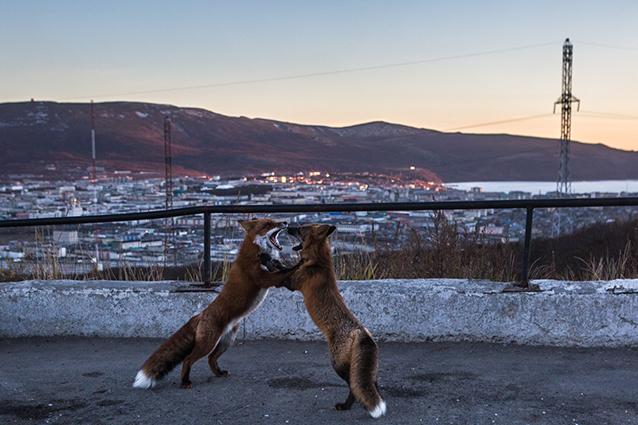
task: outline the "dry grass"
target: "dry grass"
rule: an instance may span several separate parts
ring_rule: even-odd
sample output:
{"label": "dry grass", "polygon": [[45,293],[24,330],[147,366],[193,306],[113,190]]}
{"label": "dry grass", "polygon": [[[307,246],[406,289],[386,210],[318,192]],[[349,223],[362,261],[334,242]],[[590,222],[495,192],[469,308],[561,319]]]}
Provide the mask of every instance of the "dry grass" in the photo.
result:
{"label": "dry grass", "polygon": [[[7,267],[0,270],[0,282],[6,282],[26,280],[57,280],[61,279],[82,280],[108,280],[143,281],[179,280],[193,282],[203,282],[203,266],[201,262],[182,266],[166,266],[162,265],[150,266],[139,266],[126,263],[110,268],[107,263],[102,271],[95,269],[89,272],[77,272],[63,273],[61,264],[56,256],[47,256],[33,265],[28,267],[23,263],[9,263]],[[226,280],[231,265],[230,261],[212,263],[211,282],[222,282]]]}
{"label": "dry grass", "polygon": [[[444,214],[436,214],[433,227],[425,232],[411,229],[405,243],[396,250],[379,245],[372,253],[360,252],[335,256],[335,265],[338,277],[345,280],[356,280],[394,278],[453,278],[486,279],[497,281],[517,281],[520,271],[521,243],[489,243],[485,234],[478,232],[469,232],[446,220]],[[607,280],[619,278],[638,278],[638,220],[616,223],[598,224],[558,238],[546,239],[535,239],[532,244],[530,279],[586,280]],[[183,266],[173,266],[159,265],[151,267],[143,267],[126,264],[83,273],[64,273],[54,249],[50,249],[28,269],[21,263],[10,263],[8,268],[0,269],[0,281],[13,281],[29,279],[97,279],[138,281],[179,280],[202,282],[203,266],[201,262]],[[212,264],[212,282],[223,282],[227,278],[231,262],[230,258]]]}
{"label": "dry grass", "polygon": [[455,278],[491,279],[498,281],[508,281],[515,280],[518,272],[517,249],[515,245],[488,243],[486,236],[479,232],[467,232],[455,224],[447,221],[443,214],[436,214],[434,218],[434,227],[422,233],[411,228],[406,242],[398,249],[377,248],[374,252],[339,256],[336,260],[336,269],[340,279],[426,278],[448,277]]}
{"label": "dry grass", "polygon": [[[453,223],[448,222],[442,214],[436,214],[433,228],[423,233],[412,231],[406,243],[398,249],[391,250],[379,248],[374,252],[337,256],[336,269],[340,279],[427,278],[453,278],[486,279],[497,281],[511,282],[519,279],[521,263],[521,243],[489,243],[485,235],[478,232],[468,232]],[[558,238],[534,240],[532,244],[530,279],[587,280],[607,280],[623,278],[638,278],[638,220],[618,223],[598,224]]]}
{"label": "dry grass", "polygon": [[635,257],[632,258],[633,254],[631,245],[631,241],[627,241],[626,246],[620,251],[616,257],[609,256],[598,258],[591,257],[587,260],[579,259],[583,262],[586,274],[594,280],[609,280],[619,278],[627,278],[636,276],[635,261]]}

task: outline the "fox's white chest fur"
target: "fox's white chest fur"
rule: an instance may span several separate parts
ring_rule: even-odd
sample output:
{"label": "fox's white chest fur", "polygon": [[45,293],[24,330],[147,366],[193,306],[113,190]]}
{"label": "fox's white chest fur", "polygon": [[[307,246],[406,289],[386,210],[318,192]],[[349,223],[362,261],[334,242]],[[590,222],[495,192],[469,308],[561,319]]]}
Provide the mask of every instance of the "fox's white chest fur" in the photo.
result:
{"label": "fox's white chest fur", "polygon": [[[265,299],[268,293],[268,288],[261,288],[250,306],[242,315],[232,320],[227,326],[224,333],[228,332],[232,328],[257,309],[258,309]],[[278,231],[280,229],[272,229],[265,235],[259,235],[254,239],[253,243],[259,247],[261,251],[269,254],[273,258],[280,259],[279,249],[275,248],[269,240],[269,236],[274,232]],[[262,269],[266,268],[262,265],[261,265]]]}
{"label": "fox's white chest fur", "polygon": [[260,289],[253,303],[246,313],[240,320],[250,314],[257,309],[258,309],[265,299],[268,293],[269,289],[267,288],[264,288]]}
{"label": "fox's white chest fur", "polygon": [[245,313],[238,317],[232,320],[226,327],[224,333],[228,332],[231,329],[237,324],[241,322],[245,318],[253,312],[258,309],[265,299],[268,293],[269,288],[260,289],[251,306],[247,309]]}

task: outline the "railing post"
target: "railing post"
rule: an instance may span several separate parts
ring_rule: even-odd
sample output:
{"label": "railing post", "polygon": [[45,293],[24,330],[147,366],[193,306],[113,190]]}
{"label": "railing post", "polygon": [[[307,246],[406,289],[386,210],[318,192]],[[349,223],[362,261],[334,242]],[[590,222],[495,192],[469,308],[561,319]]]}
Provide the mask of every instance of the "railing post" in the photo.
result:
{"label": "railing post", "polygon": [[529,287],[529,264],[531,245],[532,232],[533,218],[533,207],[527,207],[526,212],[526,218],[525,235],[522,261],[521,282],[522,286]]}
{"label": "railing post", "polygon": [[203,274],[203,282],[204,286],[208,287],[212,286],[211,277],[211,212],[204,212],[204,253],[203,257],[204,261]]}

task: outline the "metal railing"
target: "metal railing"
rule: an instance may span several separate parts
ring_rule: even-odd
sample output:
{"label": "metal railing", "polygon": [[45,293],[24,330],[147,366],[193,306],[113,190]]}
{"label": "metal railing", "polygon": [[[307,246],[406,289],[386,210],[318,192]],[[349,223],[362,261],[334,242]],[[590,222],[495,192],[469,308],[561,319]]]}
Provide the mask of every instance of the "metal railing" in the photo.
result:
{"label": "metal railing", "polygon": [[451,201],[373,203],[307,204],[255,205],[200,206],[172,209],[130,213],[68,217],[5,220],[0,222],[0,228],[8,228],[87,224],[159,219],[204,214],[204,286],[211,286],[211,214],[305,213],[375,211],[424,211],[457,210],[508,209],[526,209],[525,234],[519,287],[529,288],[529,265],[534,209],[543,208],[627,207],[638,206],[638,197],[617,197],[611,198],[531,199],[513,200]]}

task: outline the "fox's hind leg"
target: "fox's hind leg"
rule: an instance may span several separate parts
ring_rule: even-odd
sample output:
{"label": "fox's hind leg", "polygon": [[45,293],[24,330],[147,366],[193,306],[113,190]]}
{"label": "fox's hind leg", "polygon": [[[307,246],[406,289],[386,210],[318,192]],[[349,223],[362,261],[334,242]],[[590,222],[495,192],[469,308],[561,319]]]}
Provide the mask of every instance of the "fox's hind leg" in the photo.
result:
{"label": "fox's hind leg", "polygon": [[347,398],[343,403],[339,403],[335,404],[335,409],[340,411],[345,410],[349,410],[354,402],[355,398],[352,392],[353,391],[350,391]]}
{"label": "fox's hind leg", "polygon": [[[333,360],[333,367],[337,373],[348,385],[350,388],[349,376],[350,368],[350,364],[343,364],[337,365]],[[349,410],[354,402],[355,398],[352,392],[353,391],[349,391],[348,397],[343,403],[339,403],[335,404],[335,409],[340,411],[345,410]]]}
{"label": "fox's hind leg", "polygon": [[216,327],[211,330],[202,334],[198,332],[196,336],[195,346],[189,355],[184,360],[181,373],[181,388],[192,389],[192,383],[190,380],[190,371],[192,366],[195,362],[214,350],[220,339],[222,332],[223,331]]}
{"label": "fox's hind leg", "polygon": [[208,359],[208,363],[211,370],[215,376],[219,377],[228,376],[229,374],[227,370],[221,370],[217,362],[217,361],[222,354],[232,345],[234,341],[239,328],[239,323],[236,323],[232,328],[223,335],[214,350],[209,354]]}

